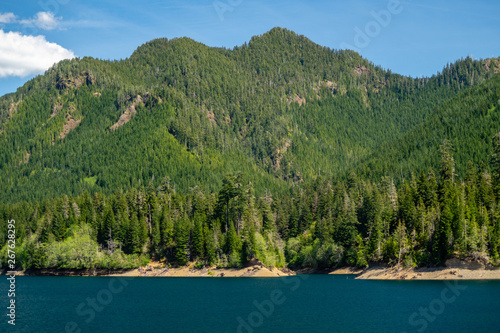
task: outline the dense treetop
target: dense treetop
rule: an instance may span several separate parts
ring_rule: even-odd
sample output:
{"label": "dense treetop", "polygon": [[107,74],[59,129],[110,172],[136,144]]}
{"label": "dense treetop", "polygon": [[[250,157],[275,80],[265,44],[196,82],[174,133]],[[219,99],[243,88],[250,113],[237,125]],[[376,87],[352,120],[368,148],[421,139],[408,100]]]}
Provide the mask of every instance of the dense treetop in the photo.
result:
{"label": "dense treetop", "polygon": [[[13,93],[0,97],[0,218],[19,220],[19,238],[29,262],[26,267],[134,267],[150,256],[181,264],[193,259],[201,264],[240,265],[253,256],[268,264],[331,267],[342,264],[363,266],[368,260],[424,265],[440,264],[451,255],[498,259],[498,151],[500,88],[500,59],[475,60],[468,57],[447,65],[440,74],[424,78],[409,78],[378,67],[351,50],[331,50],[285,29],[276,28],[234,49],[211,48],[187,38],[153,40],[139,47],[127,60],[104,61],[86,57],[60,62]],[[71,250],[77,248],[87,249],[85,254]]]}
{"label": "dense treetop", "polygon": [[[57,63],[42,76],[36,77],[12,94],[0,98],[0,201],[10,202],[48,198],[64,194],[78,195],[86,190],[110,193],[120,188],[136,187],[153,179],[157,186],[163,176],[169,176],[178,190],[186,192],[192,185],[215,191],[225,173],[243,171],[259,190],[283,191],[291,185],[325,174],[331,177],[345,176],[352,167],[365,165],[373,154],[380,154],[380,147],[393,147],[404,137],[420,135],[427,127],[424,122],[454,102],[451,99],[459,93],[490,79],[500,66],[496,60],[476,61],[468,58],[446,66],[441,75],[415,79],[394,74],[372,64],[352,51],[336,51],[315,44],[306,38],[285,29],[276,28],[261,36],[253,37],[249,43],[233,49],[211,48],[187,38],[154,40],[141,46],[125,61],[99,61],[90,57]],[[470,129],[476,138],[465,142],[476,150],[470,159],[478,163],[487,154],[487,143],[475,144],[481,135],[491,137],[494,121],[486,134],[480,126]],[[370,170],[376,177],[400,174],[399,167],[385,165],[390,148],[384,148],[385,156],[371,160]],[[490,88],[461,94],[459,98],[474,99],[477,93],[488,94],[489,109],[493,106],[495,81],[487,84]],[[415,172],[437,163],[434,155],[430,160],[411,162]],[[458,168],[462,176],[465,169],[466,158],[458,158]],[[432,142],[435,150],[442,135]],[[446,125],[432,121],[440,130]],[[459,149],[463,154],[469,154],[467,149]],[[410,175],[410,169],[403,170],[406,176]]]}

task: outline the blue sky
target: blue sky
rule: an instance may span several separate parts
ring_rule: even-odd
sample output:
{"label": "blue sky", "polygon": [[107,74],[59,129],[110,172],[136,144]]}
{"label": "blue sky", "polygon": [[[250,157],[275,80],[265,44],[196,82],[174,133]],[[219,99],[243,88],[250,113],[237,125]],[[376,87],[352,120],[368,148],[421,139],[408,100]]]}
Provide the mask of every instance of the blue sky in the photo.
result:
{"label": "blue sky", "polygon": [[11,92],[35,75],[42,73],[54,62],[65,58],[89,56],[104,59],[125,59],[139,46],[145,42],[158,37],[172,38],[186,36],[210,46],[222,46],[230,48],[248,41],[252,36],[262,34],[276,26],[284,27],[306,36],[316,43],[332,48],[353,48],[374,63],[397,73],[414,76],[429,76],[441,70],[448,63],[469,55],[475,58],[500,57],[500,0],[457,1],[432,0],[357,0],[351,1],[243,0],[171,1],[148,0],[144,1],[114,0],[30,0],[3,2],[0,6],[0,95]]}

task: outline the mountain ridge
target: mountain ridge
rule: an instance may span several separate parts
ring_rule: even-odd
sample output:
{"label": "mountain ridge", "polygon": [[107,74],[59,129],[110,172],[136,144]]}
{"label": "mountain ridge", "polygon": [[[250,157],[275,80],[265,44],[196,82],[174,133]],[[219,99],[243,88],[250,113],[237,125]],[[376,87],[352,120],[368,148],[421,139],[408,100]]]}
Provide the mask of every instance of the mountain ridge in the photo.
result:
{"label": "mountain ridge", "polygon": [[[390,144],[424,121],[439,106],[461,91],[489,79],[497,69],[498,60],[476,61],[469,58],[446,66],[441,74],[427,78],[414,79],[385,71],[352,51],[334,50],[318,45],[303,36],[283,28],[275,28],[264,34],[253,37],[247,44],[231,49],[209,47],[188,38],[156,39],[139,46],[128,59],[120,61],[105,61],[89,58],[62,61],[12,94],[0,98],[0,169],[4,175],[0,179],[0,184],[8,189],[1,199],[26,200],[63,194],[62,188],[68,188],[73,195],[85,190],[107,192],[149,182],[154,175],[155,183],[165,176],[171,176],[183,191],[200,184],[213,190],[226,172],[245,169],[259,189],[268,188],[279,191],[322,173],[334,176],[345,174],[384,144]],[[175,150],[201,163],[191,171],[191,178],[183,176],[178,161],[152,150],[151,154],[160,162],[143,166],[143,171],[125,163],[115,164],[121,157],[103,147],[121,146],[123,132],[140,120],[151,124],[151,133],[161,133]],[[137,140],[129,143],[127,149],[141,155],[155,141],[145,133],[133,133]],[[28,194],[30,186],[46,188],[34,175],[41,175],[52,189],[46,194]],[[136,114],[126,114],[139,95],[151,97],[135,106]],[[108,132],[122,117],[127,117],[128,121],[112,135]],[[139,156],[128,156],[131,163],[142,164]],[[107,166],[101,164],[98,154],[106,154]],[[235,162],[234,155],[245,161],[246,168]],[[120,179],[112,175],[118,170],[126,169]]]}
{"label": "mountain ridge", "polygon": [[[500,77],[497,60],[479,61],[467,58],[446,66],[440,74],[429,78],[410,78],[383,70],[352,51],[335,51],[318,45],[287,30],[275,29],[235,49],[210,48],[186,38],[152,41],[141,46],[131,57],[121,61],[102,61],[90,58],[62,61],[12,94],[0,98],[0,217],[16,221],[16,251],[22,269],[121,269],[142,266],[151,259],[182,266],[193,260],[196,266],[240,267],[256,258],[266,266],[332,268],[344,265],[366,267],[371,262],[410,267],[443,265],[448,258],[471,258],[495,265],[500,264],[500,133]],[[8,225],[0,224],[0,268],[8,264]]]}

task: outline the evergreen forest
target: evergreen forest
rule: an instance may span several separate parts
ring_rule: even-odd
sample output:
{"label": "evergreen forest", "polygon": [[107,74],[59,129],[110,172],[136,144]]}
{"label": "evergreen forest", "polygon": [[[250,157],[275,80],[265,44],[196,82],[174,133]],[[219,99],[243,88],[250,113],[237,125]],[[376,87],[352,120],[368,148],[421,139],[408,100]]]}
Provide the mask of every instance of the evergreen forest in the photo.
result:
{"label": "evergreen forest", "polygon": [[141,46],[127,59],[112,62],[88,57],[62,61],[10,94],[0,98],[0,266],[8,267],[9,220],[15,220],[16,266],[25,269],[118,269],[138,267],[153,259],[179,267],[195,261],[195,266],[240,267],[255,257],[268,267],[313,268],[327,269],[343,266],[366,267],[374,262],[409,267],[443,265],[448,258],[472,259],[500,265],[500,58],[474,59],[468,57],[446,65],[442,71],[430,77],[413,78],[395,74],[368,61],[352,50],[331,50],[289,30],[276,28],[233,49],[207,47],[188,38],[156,39]]}

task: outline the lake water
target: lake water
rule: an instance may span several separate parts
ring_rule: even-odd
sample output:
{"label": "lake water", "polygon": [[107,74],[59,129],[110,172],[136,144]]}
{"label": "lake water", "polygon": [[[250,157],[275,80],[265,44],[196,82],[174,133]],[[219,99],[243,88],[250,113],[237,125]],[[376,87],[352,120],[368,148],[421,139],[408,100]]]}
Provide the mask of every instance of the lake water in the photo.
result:
{"label": "lake water", "polygon": [[446,283],[441,281],[384,281],[354,280],[352,275],[306,275],[283,278],[124,278],[102,277],[16,277],[16,326],[7,324],[8,286],[5,276],[1,276],[0,290],[2,313],[1,332],[93,332],[245,332],[427,332],[500,332],[500,281],[463,281]]}

